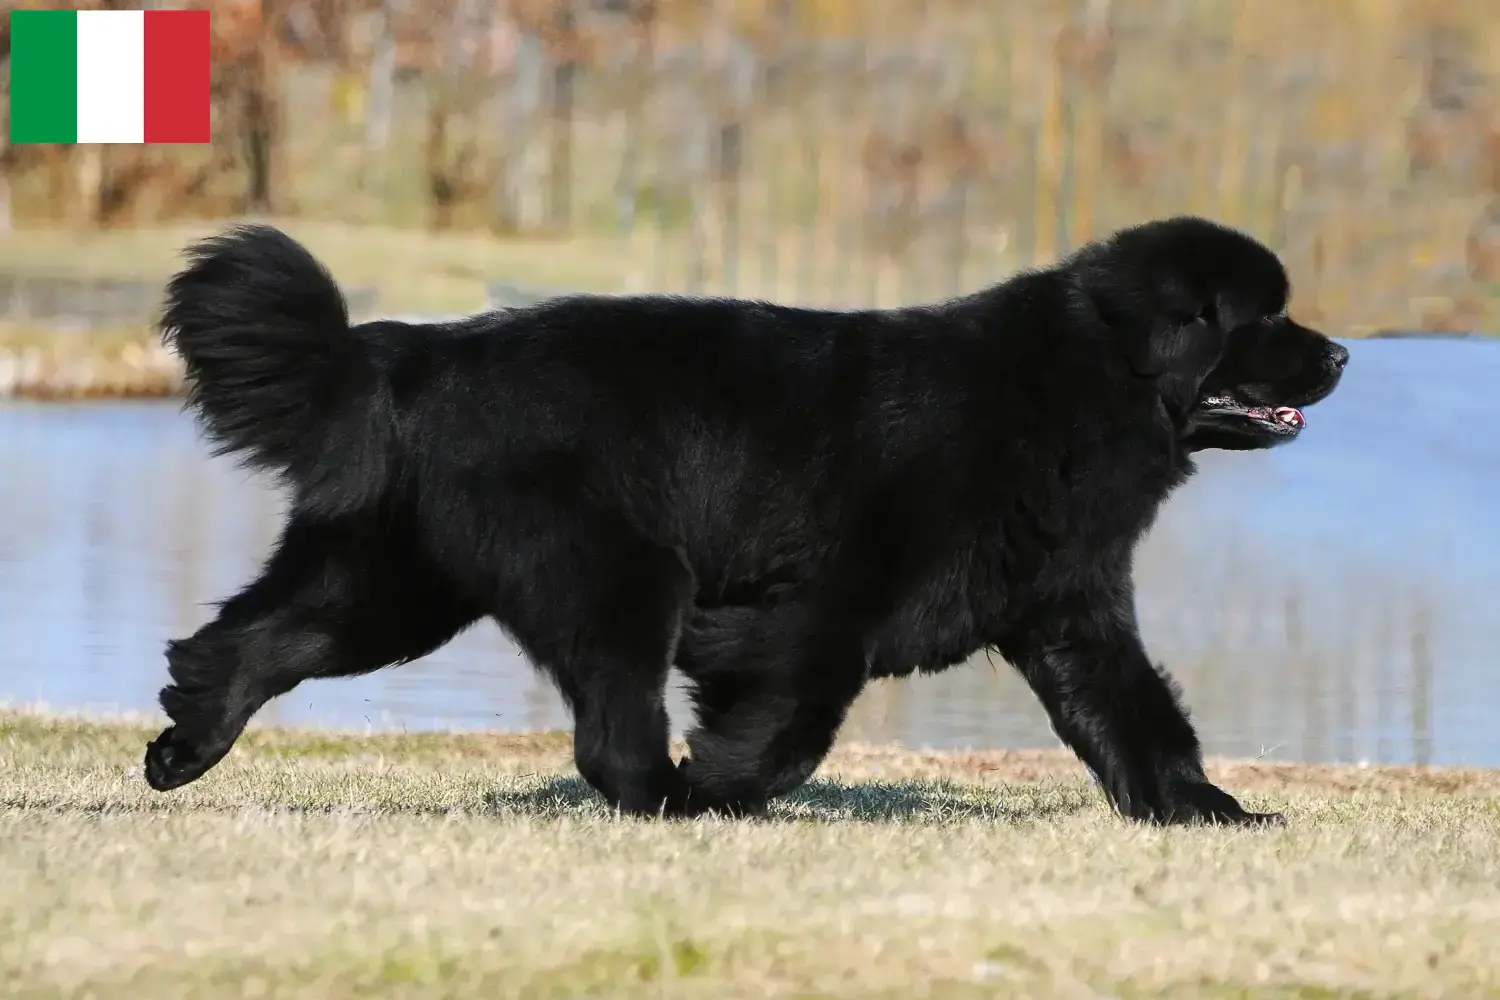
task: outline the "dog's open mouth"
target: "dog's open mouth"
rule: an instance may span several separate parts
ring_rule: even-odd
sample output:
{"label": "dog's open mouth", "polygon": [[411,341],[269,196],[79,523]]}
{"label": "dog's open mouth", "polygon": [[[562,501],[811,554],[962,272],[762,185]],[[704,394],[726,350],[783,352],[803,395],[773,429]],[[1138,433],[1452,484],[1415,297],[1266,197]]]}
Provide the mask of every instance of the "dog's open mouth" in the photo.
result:
{"label": "dog's open mouth", "polygon": [[1254,406],[1242,403],[1230,397],[1221,395],[1204,398],[1200,403],[1200,409],[1207,412],[1236,416],[1258,423],[1279,434],[1296,435],[1306,426],[1306,419],[1298,408],[1289,406]]}

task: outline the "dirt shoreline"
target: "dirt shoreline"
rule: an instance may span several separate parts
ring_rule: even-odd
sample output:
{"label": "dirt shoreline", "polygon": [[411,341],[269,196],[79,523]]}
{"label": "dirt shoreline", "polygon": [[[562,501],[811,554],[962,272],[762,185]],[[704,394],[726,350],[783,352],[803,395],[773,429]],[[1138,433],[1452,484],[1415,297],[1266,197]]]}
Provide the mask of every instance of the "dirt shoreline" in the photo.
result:
{"label": "dirt shoreline", "polygon": [[142,336],[97,338],[60,332],[45,342],[33,337],[26,342],[9,346],[0,335],[0,398],[56,400],[150,398],[179,396],[185,384],[180,360],[152,338]]}

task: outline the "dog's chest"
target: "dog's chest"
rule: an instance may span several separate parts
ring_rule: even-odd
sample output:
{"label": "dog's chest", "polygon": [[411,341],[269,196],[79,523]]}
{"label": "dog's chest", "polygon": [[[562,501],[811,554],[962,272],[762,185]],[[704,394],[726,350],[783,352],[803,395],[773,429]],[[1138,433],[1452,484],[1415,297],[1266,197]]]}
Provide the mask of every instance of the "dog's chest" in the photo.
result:
{"label": "dog's chest", "polygon": [[1034,516],[1023,510],[1013,510],[978,531],[932,568],[921,583],[913,585],[870,639],[868,651],[870,677],[906,676],[916,672],[938,672],[971,659],[980,649],[996,644],[1019,623],[1067,592],[1111,591],[1121,575],[1128,574],[1133,550],[1153,522],[1163,499],[1180,478],[1161,476],[1156,481],[1124,480],[1113,484],[1132,488],[1086,494],[1062,490],[1049,517]]}

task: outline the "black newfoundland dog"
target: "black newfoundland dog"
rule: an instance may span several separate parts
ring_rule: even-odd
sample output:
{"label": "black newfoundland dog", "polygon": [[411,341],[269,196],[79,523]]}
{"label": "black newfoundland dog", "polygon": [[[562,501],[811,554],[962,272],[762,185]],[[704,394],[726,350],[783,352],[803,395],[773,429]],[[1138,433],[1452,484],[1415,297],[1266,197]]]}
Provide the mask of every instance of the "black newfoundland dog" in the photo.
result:
{"label": "black newfoundland dog", "polygon": [[[191,637],[170,643],[162,706],[174,723],[147,747],[144,773],[158,791],[184,786],[215,766],[264,702],[311,678],[355,675],[429,654],[480,618],[491,617],[551,676],[573,710],[577,769],[614,806],[636,814],[750,813],[805,781],[828,752],[850,704],[869,678],[942,670],[988,646],[1017,667],[1120,814],[1158,822],[1253,822],[1280,819],[1251,813],[1205,778],[1199,742],[1172,686],[1143,650],[1133,609],[1132,552],[1168,494],[1191,474],[1195,450],[1267,448],[1296,439],[1304,424],[1300,409],[1334,390],[1349,352],[1287,317],[1288,279],[1274,254],[1245,235],[1198,218],[1175,218],[1121,231],[1056,265],[943,304],[886,311],[821,311],[747,301],[577,295],[446,324],[350,323],[335,282],[304,248],[273,228],[247,225],[198,244],[169,287],[163,334],[185,360],[196,415],[219,449],[279,475],[292,494],[289,520],[263,572]],[[693,682],[698,720],[680,764],[670,758],[663,686],[673,663]]]}

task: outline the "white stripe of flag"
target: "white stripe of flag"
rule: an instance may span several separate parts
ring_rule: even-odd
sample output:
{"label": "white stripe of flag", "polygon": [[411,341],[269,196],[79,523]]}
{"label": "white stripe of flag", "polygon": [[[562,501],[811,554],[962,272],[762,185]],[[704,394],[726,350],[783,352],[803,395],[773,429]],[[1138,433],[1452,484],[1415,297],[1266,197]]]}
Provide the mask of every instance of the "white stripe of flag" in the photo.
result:
{"label": "white stripe of flag", "polygon": [[145,107],[145,13],[137,11],[81,11],[77,21],[77,143],[144,143]]}

